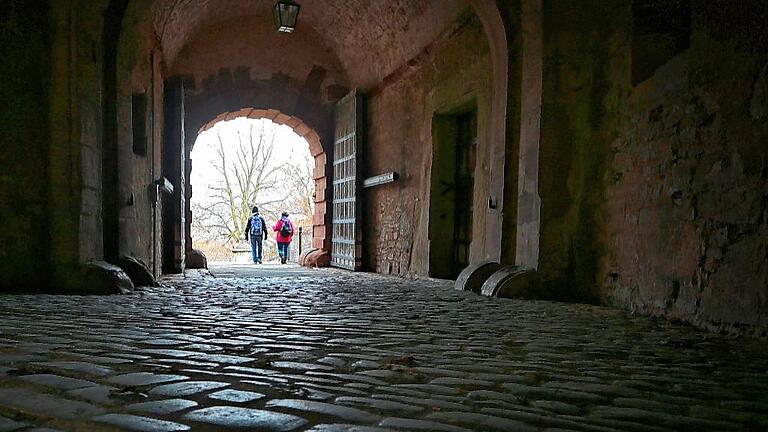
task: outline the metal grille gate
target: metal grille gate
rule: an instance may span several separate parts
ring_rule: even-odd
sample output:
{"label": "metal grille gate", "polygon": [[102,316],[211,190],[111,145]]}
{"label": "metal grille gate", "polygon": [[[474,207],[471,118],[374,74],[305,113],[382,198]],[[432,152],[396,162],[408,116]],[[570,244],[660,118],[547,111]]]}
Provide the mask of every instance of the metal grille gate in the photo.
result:
{"label": "metal grille gate", "polygon": [[346,96],[337,103],[335,115],[335,132],[333,160],[333,207],[332,212],[333,222],[331,266],[357,271],[361,269],[361,231],[360,218],[361,214],[360,187],[362,142],[360,138],[362,134],[362,98],[355,91]]}

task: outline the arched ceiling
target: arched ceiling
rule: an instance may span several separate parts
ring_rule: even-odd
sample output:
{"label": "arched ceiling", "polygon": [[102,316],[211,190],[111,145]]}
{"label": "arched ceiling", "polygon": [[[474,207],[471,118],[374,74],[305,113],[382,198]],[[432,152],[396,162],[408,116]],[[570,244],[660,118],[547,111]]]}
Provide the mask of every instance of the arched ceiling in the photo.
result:
{"label": "arched ceiling", "polygon": [[[299,2],[302,6],[298,26],[308,26],[318,35],[322,44],[335,53],[354,87],[366,87],[374,85],[419,53],[442,33],[461,12],[468,8],[468,0],[305,0]],[[202,29],[243,16],[260,16],[263,23],[271,23],[272,8],[277,0],[155,0],[152,11],[154,24],[161,41],[167,63],[172,66],[183,47]]]}

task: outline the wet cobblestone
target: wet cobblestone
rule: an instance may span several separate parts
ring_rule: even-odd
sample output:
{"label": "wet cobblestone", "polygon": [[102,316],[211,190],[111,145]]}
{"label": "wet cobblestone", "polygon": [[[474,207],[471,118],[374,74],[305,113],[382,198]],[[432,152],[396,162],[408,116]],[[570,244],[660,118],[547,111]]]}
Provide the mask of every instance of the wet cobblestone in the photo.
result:
{"label": "wet cobblestone", "polygon": [[0,296],[0,431],[59,430],[109,431],[114,430],[165,431],[201,430],[346,431],[730,431],[768,431],[768,349],[764,341],[730,338],[659,320],[632,316],[624,311],[583,305],[491,299],[453,290],[449,282],[415,281],[339,271],[263,266],[213,268],[214,276],[198,273],[164,279],[165,287],[145,289],[133,295],[104,297]]}

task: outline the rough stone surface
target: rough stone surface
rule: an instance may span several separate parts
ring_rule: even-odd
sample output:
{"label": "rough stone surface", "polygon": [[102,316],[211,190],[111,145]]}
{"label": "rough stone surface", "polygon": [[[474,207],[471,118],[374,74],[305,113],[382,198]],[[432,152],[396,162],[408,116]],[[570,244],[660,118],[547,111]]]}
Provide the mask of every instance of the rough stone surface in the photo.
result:
{"label": "rough stone surface", "polygon": [[477,293],[480,293],[482,286],[488,279],[493,274],[502,266],[498,263],[494,262],[483,262],[471,265],[462,271],[456,281],[455,287],[459,290],[469,291]]}
{"label": "rough stone surface", "polygon": [[[760,341],[727,337],[603,307],[546,302],[490,298],[454,289],[451,281],[415,281],[328,269],[245,265],[210,269],[216,277],[196,272],[161,280],[165,286],[146,288],[141,296],[106,297],[0,296],[0,362],[11,372],[0,376],[0,411],[3,417],[35,427],[54,426],[61,430],[208,430],[231,428],[310,431],[461,430],[662,431],[695,430],[699,431],[764,430],[768,425],[766,410],[768,350]],[[190,394],[182,399],[169,399],[168,394]],[[100,368],[105,359],[123,359]]]}
{"label": "rough stone surface", "polygon": [[[367,140],[369,149],[365,157],[365,172],[371,175],[394,171],[401,177],[393,183],[365,190],[365,236],[364,261],[369,269],[384,274],[404,276],[429,274],[430,238],[430,224],[439,224],[438,220],[429,221],[430,197],[440,200],[442,191],[430,191],[430,175],[434,175],[431,150],[435,145],[432,135],[432,115],[450,112],[465,113],[475,108],[480,112],[490,111],[491,62],[488,43],[480,20],[473,13],[465,13],[455,19],[445,34],[372,92],[368,106],[368,117],[377,120],[370,123]],[[488,153],[490,128],[487,122],[479,122],[477,131],[478,145],[476,153],[475,190],[480,191],[473,204],[473,237],[470,254],[473,262],[484,259],[485,241],[479,227],[484,227],[489,211],[486,198],[489,190]],[[434,235],[453,236],[452,232],[441,226]],[[403,123],[408,118],[423,120]],[[468,100],[467,94],[475,96]]]}
{"label": "rough stone surface", "polygon": [[322,250],[314,250],[306,255],[304,260],[302,264],[303,266],[317,268],[322,267],[326,267],[330,265],[330,252]]}
{"label": "rough stone surface", "polygon": [[[334,59],[338,68],[353,76],[355,86],[363,88],[372,86],[384,79],[430,44],[456,16],[468,6],[467,1],[443,2],[415,2],[407,0],[395,0],[384,3],[367,3],[344,5],[331,1],[320,1],[302,6],[300,20],[312,25],[299,25],[289,38],[275,32],[270,10],[273,4],[258,2],[232,2],[225,8],[218,8],[205,1],[194,1],[184,8],[176,8],[171,0],[161,0],[153,7],[155,27],[167,30],[160,33],[169,65],[183,61],[188,44],[203,34],[211,41],[213,55],[224,46],[238,46],[238,38],[243,40],[241,47],[247,55],[240,55],[238,51],[227,52],[232,55],[230,62],[241,57],[259,57],[264,52],[274,52],[275,47],[284,47],[285,51],[272,54],[279,57],[271,62],[258,62],[255,66],[284,65],[293,62],[298,66],[295,74],[302,78],[306,76],[299,67],[310,68],[313,61]],[[303,54],[298,59],[307,59],[307,64],[303,65],[295,59],[281,54],[292,51]],[[366,26],[365,31],[356,25],[359,21],[378,22],[376,26]],[[248,20],[237,20],[236,17],[248,17]],[[255,35],[254,39],[248,39],[249,32]],[[209,61],[214,68],[219,62]],[[220,43],[213,45],[216,35]],[[293,71],[282,69],[285,74]],[[254,47],[263,49],[251,51]]]}
{"label": "rough stone surface", "polygon": [[136,287],[145,286],[157,286],[157,281],[152,273],[144,262],[137,258],[129,256],[122,256],[120,259],[119,265],[128,276]]}
{"label": "rough stone surface", "polygon": [[96,417],[93,420],[97,422],[110,424],[118,427],[122,429],[146,432],[166,432],[187,431],[191,429],[189,426],[177,423],[138,416],[122,414],[109,414]]}
{"label": "rough stone surface", "polygon": [[101,295],[124,294],[131,293],[134,289],[134,285],[130,278],[120,267],[101,261],[92,261],[82,266],[80,272],[79,283],[73,287],[78,293],[92,295]]}
{"label": "rough stone surface", "polygon": [[302,266],[305,266],[306,259],[308,255],[318,250],[319,249],[314,248],[310,248],[302,252],[299,257],[298,264]]}
{"label": "rough stone surface", "polygon": [[186,257],[186,268],[191,269],[208,269],[208,263],[207,258],[203,252],[197,249],[193,249],[187,252]]}
{"label": "rough stone surface", "polygon": [[28,428],[30,424],[15,421],[4,417],[0,417],[0,432],[12,432],[23,429]]}
{"label": "rough stone surface", "polygon": [[208,395],[209,398],[220,400],[233,403],[245,403],[260,399],[265,397],[265,395],[260,393],[245,391],[228,389],[215,392]]}
{"label": "rough stone surface", "polygon": [[534,299],[542,297],[540,292],[538,292],[536,282],[537,275],[535,271],[521,267],[515,266],[502,266],[484,282],[480,289],[480,294],[487,296],[506,298],[517,298]]}
{"label": "rough stone surface", "polygon": [[252,430],[271,431],[293,431],[306,424],[306,420],[296,416],[269,411],[245,408],[229,407],[212,407],[194,411],[186,415],[184,419],[202,423],[208,423],[229,429],[236,428],[247,428]]}
{"label": "rough stone surface", "polygon": [[[544,291],[556,299],[616,305],[636,312],[684,320],[709,329],[766,334],[768,311],[767,221],[766,212],[766,142],[768,132],[762,112],[767,33],[763,22],[768,13],[764,2],[748,0],[740,5],[699,1],[690,2],[691,32],[683,35],[687,46],[657,65],[653,53],[639,53],[634,28],[632,2],[585,2],[576,7],[543,1],[544,55],[544,94],[541,127],[539,191],[542,199],[539,273]],[[659,67],[647,79],[633,84],[631,72],[636,63],[646,61]],[[672,2],[647,2],[652,8]]]}
{"label": "rough stone surface", "polygon": [[[607,191],[608,243],[603,289],[607,301],[639,312],[687,320],[707,328],[768,334],[768,153],[768,128],[765,123],[767,84],[765,57],[752,52],[737,38],[721,41],[713,37],[724,18],[738,12],[730,8],[722,11],[713,6],[701,8],[700,32],[694,32],[690,49],[658,69],[655,75],[632,90],[619,136],[612,144],[611,181]],[[755,32],[748,43],[755,43],[763,32]]]}
{"label": "rough stone surface", "polygon": [[157,414],[168,414],[184,410],[198,406],[196,402],[184,399],[169,399],[163,400],[132,404],[125,407],[129,411],[133,411]]}

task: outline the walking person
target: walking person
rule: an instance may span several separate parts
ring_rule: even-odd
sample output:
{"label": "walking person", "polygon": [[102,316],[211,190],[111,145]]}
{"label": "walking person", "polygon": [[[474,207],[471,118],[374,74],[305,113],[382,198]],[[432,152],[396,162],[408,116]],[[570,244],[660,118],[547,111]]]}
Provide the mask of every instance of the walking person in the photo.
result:
{"label": "walking person", "polygon": [[252,209],[252,213],[248,220],[245,230],[245,237],[248,242],[250,235],[250,244],[252,252],[253,264],[262,264],[263,241],[267,239],[267,226],[264,218],[260,216],[258,207],[254,206]]}
{"label": "walking person", "polygon": [[289,248],[294,232],[294,224],[290,221],[288,212],[283,212],[280,220],[276,224],[273,229],[277,234],[277,238],[278,252],[281,260],[281,264],[286,264],[289,252]]}

